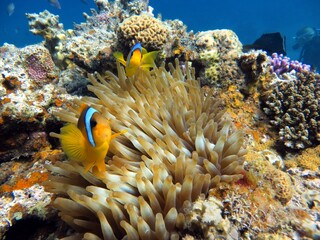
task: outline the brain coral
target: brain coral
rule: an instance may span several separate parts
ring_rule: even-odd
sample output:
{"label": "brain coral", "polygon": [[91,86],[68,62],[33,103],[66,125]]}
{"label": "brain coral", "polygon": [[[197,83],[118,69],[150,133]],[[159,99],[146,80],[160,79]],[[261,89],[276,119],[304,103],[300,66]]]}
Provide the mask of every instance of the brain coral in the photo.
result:
{"label": "brain coral", "polygon": [[131,46],[137,42],[141,42],[142,45],[149,50],[157,50],[161,49],[163,45],[167,42],[168,34],[169,36],[169,31],[167,27],[159,20],[151,16],[144,14],[140,15],[135,15],[130,17],[123,21],[119,28],[118,34],[120,42],[125,46]]}
{"label": "brain coral", "polygon": [[297,79],[283,80],[278,80],[274,85],[270,94],[266,95],[266,99],[264,99],[264,111],[269,116],[271,124],[274,125],[279,132],[279,139],[286,147],[294,149],[302,149],[319,143],[320,139],[320,123],[319,110],[320,88],[319,83],[320,79],[320,75],[309,72],[297,73]]}
{"label": "brain coral", "polygon": [[[200,194],[205,194],[220,181],[229,182],[242,178],[244,155],[246,151],[242,147],[244,134],[231,131],[231,122],[227,120],[219,102],[201,89],[198,81],[194,80],[194,74],[188,70],[185,77],[176,60],[176,68],[170,64],[171,71],[167,72],[163,66],[141,76],[126,79],[124,69],[117,63],[118,77],[109,72],[103,77],[99,75],[89,77],[92,84],[87,87],[100,99],[86,97],[82,100],[97,109],[110,120],[112,129],[117,130],[128,129],[128,132],[112,141],[107,158],[107,170],[103,178],[99,178],[90,172],[84,173],[84,168],[75,161],[64,163],[59,162],[47,168],[59,176],[52,176],[45,186],[48,191],[63,194],[54,201],[54,205],[59,209],[62,218],[86,239],[123,239],[179,239],[178,230],[184,228],[185,218],[183,207],[197,199]],[[76,123],[77,117],[76,111],[61,111],[57,113],[63,120]]]}

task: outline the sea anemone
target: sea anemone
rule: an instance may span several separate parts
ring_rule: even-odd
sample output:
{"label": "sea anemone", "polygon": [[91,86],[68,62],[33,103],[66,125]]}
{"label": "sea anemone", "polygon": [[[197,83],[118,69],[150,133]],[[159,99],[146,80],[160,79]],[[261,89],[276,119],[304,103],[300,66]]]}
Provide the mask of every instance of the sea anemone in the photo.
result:
{"label": "sea anemone", "polygon": [[[94,107],[110,120],[111,127],[116,132],[127,128],[128,132],[112,141],[107,158],[107,169],[104,176],[98,177],[89,172],[85,173],[82,165],[75,161],[59,162],[47,167],[53,174],[45,184],[46,190],[60,194],[52,204],[59,209],[61,218],[78,232],[78,236],[87,239],[179,239],[179,230],[185,228],[184,208],[188,206],[202,194],[207,194],[210,188],[214,187],[220,182],[233,182],[242,178],[244,155],[247,151],[243,149],[243,134],[239,131],[234,132],[230,121],[227,117],[220,101],[212,98],[212,92],[206,93],[195,78],[194,72],[187,67],[185,76],[176,60],[176,66],[169,64],[169,72],[162,66],[150,72],[144,72],[128,79],[123,68],[117,62],[118,76],[108,72],[104,75],[89,75],[90,84],[87,88],[99,98],[84,97],[82,101]],[[64,121],[76,123],[78,112],[73,108],[71,113],[63,109],[55,114]]]}

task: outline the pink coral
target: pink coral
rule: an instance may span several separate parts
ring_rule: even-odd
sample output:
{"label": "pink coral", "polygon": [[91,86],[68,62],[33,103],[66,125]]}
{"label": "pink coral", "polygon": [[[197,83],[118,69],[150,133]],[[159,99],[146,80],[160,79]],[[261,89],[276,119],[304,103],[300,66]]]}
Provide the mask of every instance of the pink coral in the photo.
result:
{"label": "pink coral", "polygon": [[46,68],[42,65],[37,57],[33,55],[31,55],[26,59],[27,65],[27,70],[30,77],[35,80],[42,80],[46,78],[47,74]]}
{"label": "pink coral", "polygon": [[57,77],[55,66],[55,65],[48,50],[46,48],[42,47],[31,48],[26,54],[25,57],[25,64],[27,72],[30,78],[34,80],[38,85],[42,85],[48,82]]}

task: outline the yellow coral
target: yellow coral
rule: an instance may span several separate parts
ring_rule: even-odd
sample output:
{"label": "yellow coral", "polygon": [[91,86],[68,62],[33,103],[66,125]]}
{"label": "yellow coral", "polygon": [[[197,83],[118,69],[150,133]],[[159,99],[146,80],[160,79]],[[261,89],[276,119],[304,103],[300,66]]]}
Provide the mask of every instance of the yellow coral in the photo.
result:
{"label": "yellow coral", "polygon": [[269,170],[265,176],[270,181],[272,189],[275,191],[276,197],[277,198],[283,203],[287,203],[292,197],[294,192],[293,190],[293,186],[290,178],[288,174],[278,169],[273,168],[272,170],[270,166]]}
{"label": "yellow coral", "polygon": [[218,60],[219,58],[219,57],[218,53],[216,49],[212,49],[214,50],[208,50],[202,51],[199,55],[200,59],[206,62],[214,62]]}
{"label": "yellow coral", "polygon": [[303,168],[315,171],[319,171],[320,161],[320,145],[314,148],[311,148],[304,150],[301,154],[294,158],[289,161],[286,161],[286,166],[289,167],[294,167],[296,166],[303,167]]}
{"label": "yellow coral", "polygon": [[199,55],[200,58],[206,66],[205,71],[205,78],[209,79],[212,81],[218,80],[219,74],[217,70],[217,66],[219,58],[219,56],[216,49],[212,49],[214,50],[208,50],[202,51]]}
{"label": "yellow coral", "polygon": [[268,161],[265,158],[261,153],[255,153],[255,161],[249,162],[248,166],[249,168],[248,177],[251,182],[256,183],[261,182],[264,188],[271,192],[280,202],[284,204],[288,202],[292,197],[294,192],[293,189],[293,185],[290,178],[288,174],[276,168]]}
{"label": "yellow coral", "polygon": [[217,79],[219,75],[218,76],[218,72],[216,66],[211,66],[205,69],[205,77],[209,79],[213,80]]}
{"label": "yellow coral", "polygon": [[231,85],[228,87],[228,91],[222,93],[221,96],[225,101],[228,109],[232,108],[232,109],[236,108],[240,108],[243,107],[244,103],[243,98],[244,100],[244,97],[238,89],[236,85]]}

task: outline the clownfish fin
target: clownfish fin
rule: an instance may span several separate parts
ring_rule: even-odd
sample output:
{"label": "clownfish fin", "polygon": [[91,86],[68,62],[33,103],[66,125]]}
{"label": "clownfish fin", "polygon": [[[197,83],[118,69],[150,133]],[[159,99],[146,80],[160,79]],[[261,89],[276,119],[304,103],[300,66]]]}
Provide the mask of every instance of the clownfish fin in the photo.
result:
{"label": "clownfish fin", "polygon": [[123,130],[117,133],[112,134],[111,136],[111,140],[112,140],[122,134],[126,133],[127,131],[128,130]]}
{"label": "clownfish fin", "polygon": [[84,160],[83,163],[83,164],[85,168],[84,171],[84,173],[88,172],[96,163],[95,161],[91,161],[91,159],[86,160],[88,159]]}
{"label": "clownfish fin", "polygon": [[149,52],[143,55],[142,58],[140,68],[149,68],[147,69],[154,67],[155,65],[155,63],[154,62],[159,52],[160,51],[151,51],[153,52]]}
{"label": "clownfish fin", "polygon": [[126,69],[126,75],[127,77],[131,77],[136,73],[139,68],[140,67],[134,66],[130,67],[126,67],[125,71]]}
{"label": "clownfish fin", "polygon": [[102,159],[97,161],[96,161],[95,165],[93,169],[93,172],[102,173],[106,172],[106,164],[104,159]]}
{"label": "clownfish fin", "polygon": [[72,124],[67,124],[67,125],[61,128],[60,131],[59,137],[63,150],[70,159],[78,161],[85,161],[86,157],[85,144],[85,140],[81,132],[77,127],[76,125]]}
{"label": "clownfish fin", "polygon": [[100,178],[104,178],[106,174],[106,163],[103,161],[98,161],[92,169],[92,173],[96,176],[98,176]]}
{"label": "clownfish fin", "polygon": [[123,53],[119,52],[114,52],[113,55],[122,65],[126,66],[126,61],[124,59]]}
{"label": "clownfish fin", "polygon": [[143,55],[148,53],[146,49],[142,47],[142,53]]}

